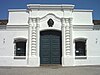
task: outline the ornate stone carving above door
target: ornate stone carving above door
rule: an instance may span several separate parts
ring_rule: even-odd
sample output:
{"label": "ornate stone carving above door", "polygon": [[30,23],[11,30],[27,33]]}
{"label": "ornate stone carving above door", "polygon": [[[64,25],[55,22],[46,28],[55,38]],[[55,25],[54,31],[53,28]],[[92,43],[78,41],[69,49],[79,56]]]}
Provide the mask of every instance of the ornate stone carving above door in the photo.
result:
{"label": "ornate stone carving above door", "polygon": [[47,23],[49,27],[53,27],[54,23],[54,21],[50,18],[47,22]]}

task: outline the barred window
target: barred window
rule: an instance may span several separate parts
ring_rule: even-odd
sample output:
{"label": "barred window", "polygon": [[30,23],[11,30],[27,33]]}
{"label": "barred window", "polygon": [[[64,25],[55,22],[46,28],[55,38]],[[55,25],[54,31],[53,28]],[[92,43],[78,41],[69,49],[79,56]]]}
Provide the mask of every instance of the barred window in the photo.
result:
{"label": "barred window", "polygon": [[86,56],[86,39],[80,38],[81,39],[76,39],[75,42],[75,56]]}
{"label": "barred window", "polygon": [[26,39],[24,38],[18,38],[14,40],[15,46],[15,53],[14,51],[15,56],[26,56]]}

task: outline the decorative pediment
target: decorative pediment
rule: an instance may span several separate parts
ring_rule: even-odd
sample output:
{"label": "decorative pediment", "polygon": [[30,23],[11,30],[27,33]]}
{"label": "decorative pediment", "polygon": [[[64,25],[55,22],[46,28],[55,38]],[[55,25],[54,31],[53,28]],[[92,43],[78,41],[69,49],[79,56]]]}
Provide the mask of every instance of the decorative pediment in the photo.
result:
{"label": "decorative pediment", "polygon": [[[41,18],[40,22],[41,20],[41,22],[47,20],[47,19],[52,19],[60,22],[60,18],[55,15],[56,14],[50,13]],[[51,21],[52,21],[53,20],[51,20]]]}

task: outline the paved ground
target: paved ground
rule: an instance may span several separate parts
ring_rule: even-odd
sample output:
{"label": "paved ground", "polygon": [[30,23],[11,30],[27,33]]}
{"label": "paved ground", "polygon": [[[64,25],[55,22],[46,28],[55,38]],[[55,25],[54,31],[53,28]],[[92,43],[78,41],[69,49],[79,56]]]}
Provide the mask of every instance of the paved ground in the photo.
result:
{"label": "paved ground", "polygon": [[50,67],[46,66],[41,66],[43,67],[35,68],[25,68],[11,67],[0,67],[0,75],[100,75],[100,66],[96,66],[82,67],[68,67],[54,66],[48,66]]}

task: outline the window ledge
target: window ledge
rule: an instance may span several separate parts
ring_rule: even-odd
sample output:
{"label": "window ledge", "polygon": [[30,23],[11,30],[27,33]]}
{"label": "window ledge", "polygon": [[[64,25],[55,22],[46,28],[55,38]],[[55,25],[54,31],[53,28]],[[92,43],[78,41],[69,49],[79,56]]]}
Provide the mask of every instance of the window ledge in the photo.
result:
{"label": "window ledge", "polygon": [[75,59],[87,59],[87,56],[75,56]]}
{"label": "window ledge", "polygon": [[26,56],[14,56],[14,59],[26,59]]}

